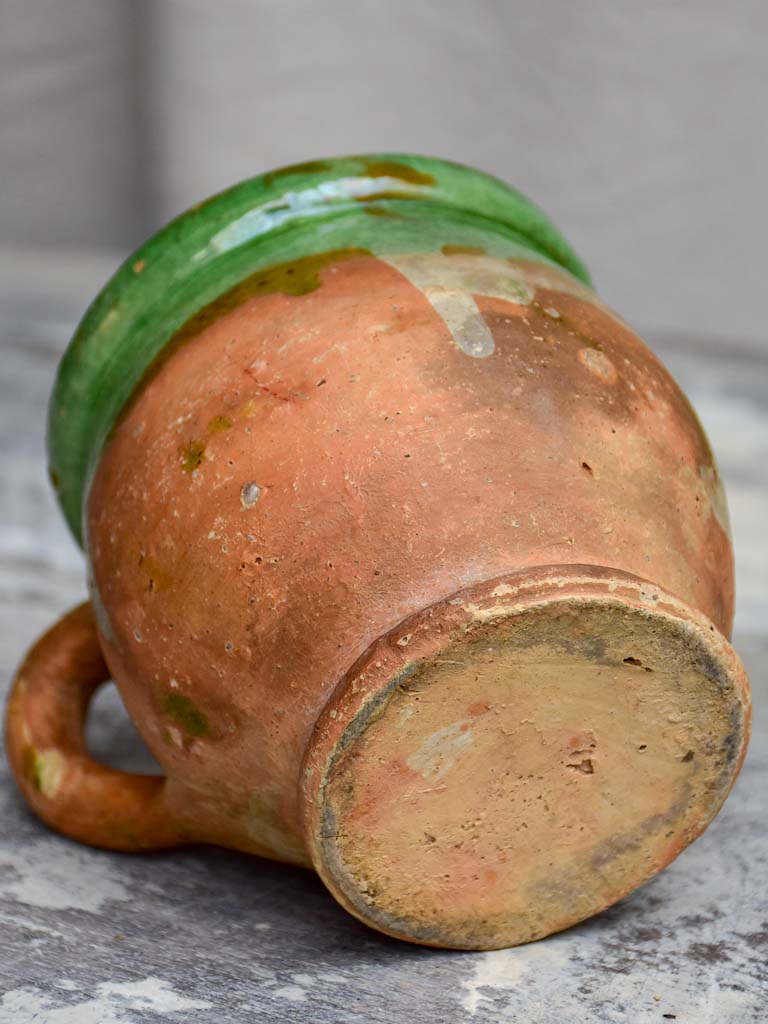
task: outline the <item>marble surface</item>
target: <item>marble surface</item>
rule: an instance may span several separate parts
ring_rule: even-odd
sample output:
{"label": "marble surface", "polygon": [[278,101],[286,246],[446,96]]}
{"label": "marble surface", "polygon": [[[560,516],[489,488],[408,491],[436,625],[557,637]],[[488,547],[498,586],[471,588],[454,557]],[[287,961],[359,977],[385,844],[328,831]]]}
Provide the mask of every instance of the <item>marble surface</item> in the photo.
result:
{"label": "marble surface", "polygon": [[[743,773],[716,824],[662,875],[605,913],[565,933],[526,947],[484,954],[441,952],[398,943],[371,932],[340,910],[311,873],[209,847],[144,856],[115,855],[81,847],[51,833],[26,810],[0,757],[0,1024],[149,1024],[166,1021],[214,1024],[253,1021],[301,1021],[334,1024],[401,1021],[550,1024],[590,1022],[717,1024],[761,1024],[768,1019],[768,713],[768,548],[764,541],[768,512],[768,350],[671,337],[651,339],[694,401],[718,454],[729,494],[737,551],[739,591],[736,642],[752,677],[756,709],[753,740]],[[63,298],[41,300],[39,289],[0,288],[0,691],[4,690],[23,651],[61,612],[84,597],[83,564],[55,509],[45,478],[42,418],[55,367],[77,311]],[[119,767],[151,770],[151,762],[110,688],[97,698],[88,726],[95,755]]]}

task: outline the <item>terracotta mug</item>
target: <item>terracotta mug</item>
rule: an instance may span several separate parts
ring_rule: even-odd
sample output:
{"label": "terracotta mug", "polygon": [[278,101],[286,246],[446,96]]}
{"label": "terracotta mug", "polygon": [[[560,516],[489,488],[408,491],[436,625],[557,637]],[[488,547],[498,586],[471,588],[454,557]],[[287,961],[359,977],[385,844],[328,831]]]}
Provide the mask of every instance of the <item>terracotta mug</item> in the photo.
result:
{"label": "terracotta mug", "polygon": [[[497,179],[455,164],[413,156],[383,155],[307,163],[247,181],[182,215],[127,261],[94,302],[62,362],[50,410],[50,473],[65,513],[88,558],[91,602],[68,614],[33,648],[19,672],[7,711],[8,754],[21,791],[44,822],[81,841],[116,850],[145,850],[203,841],[315,868],[340,904],[375,929],[419,943],[477,950],[536,940],[602,910],[657,873],[709,824],[729,791],[744,756],[748,727],[748,682],[731,645],[733,570],[725,502],[711,451],[686,397],[637,335],[596,297],[582,263],[541,212]],[[112,678],[165,777],[133,776],[93,762],[83,744],[83,720],[94,688]]]}

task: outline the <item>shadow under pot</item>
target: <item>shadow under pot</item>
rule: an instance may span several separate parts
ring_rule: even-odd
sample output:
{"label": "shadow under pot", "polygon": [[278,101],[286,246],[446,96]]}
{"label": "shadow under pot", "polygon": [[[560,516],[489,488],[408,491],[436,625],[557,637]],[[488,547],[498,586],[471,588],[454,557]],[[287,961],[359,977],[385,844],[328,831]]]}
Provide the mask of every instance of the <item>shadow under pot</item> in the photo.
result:
{"label": "shadow under pot", "polygon": [[[20,669],[8,709],[8,751],[16,778],[31,806],[49,825],[83,842],[118,850],[145,850],[204,841],[313,868],[345,909],[376,929],[410,941],[467,950],[502,947],[543,937],[602,910],[657,873],[707,826],[719,809],[742,762],[748,729],[748,687],[732,646],[733,567],[725,501],[708,443],[683,393],[638,336],[599,300],[579,259],[540,211],[504,183],[466,167],[411,155],[379,155],[308,163],[249,180],[189,211],[156,235],[119,270],[90,308],[62,363],[50,409],[51,474],[65,513],[88,558],[92,602],[74,610],[37,643]],[[94,688],[113,678],[137,728],[165,772],[164,778],[125,774],[94,763],[83,746],[83,719]]]}

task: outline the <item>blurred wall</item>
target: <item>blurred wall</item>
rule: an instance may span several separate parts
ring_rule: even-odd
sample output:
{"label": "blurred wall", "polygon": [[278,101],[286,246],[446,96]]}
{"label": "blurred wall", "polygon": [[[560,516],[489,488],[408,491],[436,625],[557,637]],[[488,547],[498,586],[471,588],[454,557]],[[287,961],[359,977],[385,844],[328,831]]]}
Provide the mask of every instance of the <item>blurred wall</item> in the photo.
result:
{"label": "blurred wall", "polygon": [[467,161],[511,181],[548,211],[590,266],[601,294],[641,329],[681,331],[767,343],[761,304],[768,237],[768,2],[764,0],[583,0],[386,0],[303,0],[0,0],[0,157],[3,163],[0,197],[0,245],[132,247],[153,227],[206,194],[264,169],[317,156],[367,150],[414,150]]}
{"label": "blurred wall", "polygon": [[142,65],[146,48],[143,12],[147,5],[105,0],[0,0],[0,243],[43,246],[131,246],[139,243],[157,220],[157,209],[152,200],[154,178],[151,154],[147,152]]}

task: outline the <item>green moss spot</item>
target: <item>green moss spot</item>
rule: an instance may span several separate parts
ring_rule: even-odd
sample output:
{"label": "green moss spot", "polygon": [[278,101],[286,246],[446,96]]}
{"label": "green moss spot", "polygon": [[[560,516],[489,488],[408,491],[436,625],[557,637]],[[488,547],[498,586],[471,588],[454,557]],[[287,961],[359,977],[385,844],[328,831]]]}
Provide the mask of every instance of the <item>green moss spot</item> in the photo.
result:
{"label": "green moss spot", "polygon": [[208,426],[209,433],[215,433],[229,429],[232,425],[231,419],[224,415],[216,415],[210,422]]}
{"label": "green moss spot", "polygon": [[365,175],[369,177],[390,177],[414,184],[423,185],[434,185],[434,177],[408,165],[390,161],[378,161],[369,163],[365,167]]}
{"label": "green moss spot", "polygon": [[386,208],[378,206],[366,206],[363,210],[364,213],[374,217],[404,220],[408,219],[402,214]]}
{"label": "green moss spot", "polygon": [[405,191],[388,190],[377,192],[352,197],[357,203],[364,204],[382,200],[409,200],[413,199],[413,194]]}
{"label": "green moss spot", "polygon": [[173,720],[187,735],[200,738],[210,736],[210,727],[206,717],[189,698],[178,693],[169,692],[163,695],[161,705],[163,713]]}
{"label": "green moss spot", "polygon": [[442,246],[442,252],[443,256],[485,256],[485,250],[480,246]]}
{"label": "green moss spot", "polygon": [[42,751],[37,750],[30,743],[22,750],[22,773],[35,789],[51,800],[55,797],[61,782],[65,765],[65,760],[61,752],[54,748]]}
{"label": "green moss spot", "polygon": [[203,460],[205,451],[205,445],[201,442],[194,441],[179,448],[179,456],[182,468],[184,472],[190,473],[197,469]]}

